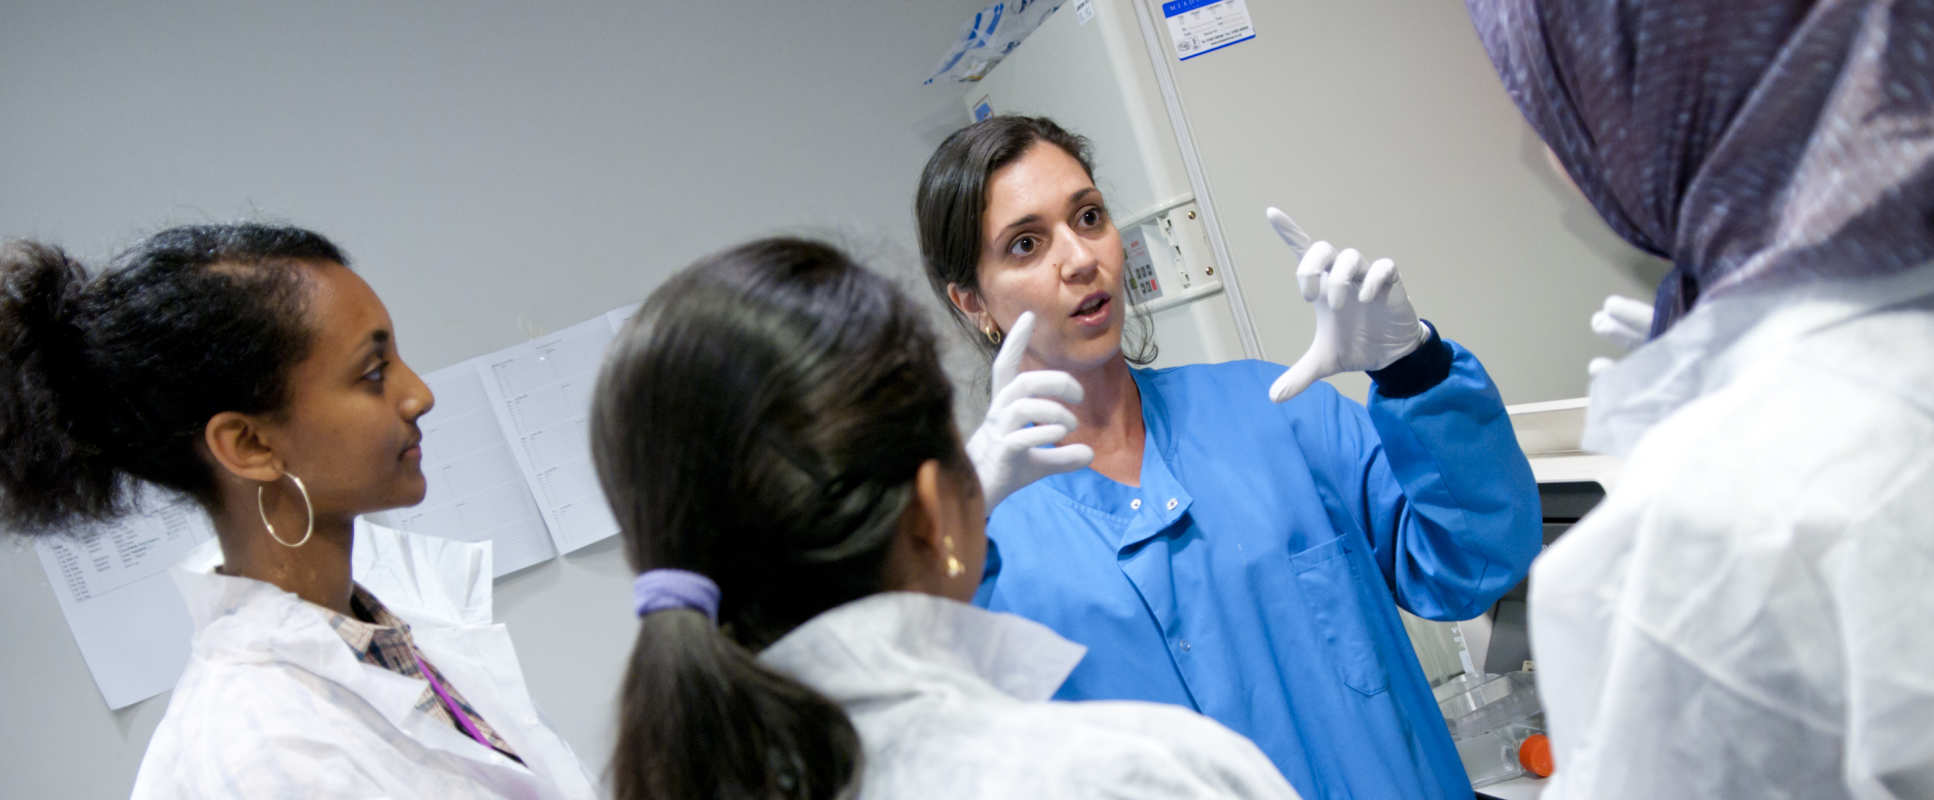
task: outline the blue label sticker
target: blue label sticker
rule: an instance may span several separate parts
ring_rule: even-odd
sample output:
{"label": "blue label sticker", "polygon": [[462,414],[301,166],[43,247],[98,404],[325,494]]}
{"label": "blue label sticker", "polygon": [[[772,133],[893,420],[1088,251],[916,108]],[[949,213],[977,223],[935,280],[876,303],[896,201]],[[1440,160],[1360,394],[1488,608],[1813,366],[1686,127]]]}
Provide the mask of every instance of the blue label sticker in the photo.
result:
{"label": "blue label sticker", "polygon": [[1163,12],[1165,17],[1173,17],[1186,12],[1218,3],[1224,0],[1173,0],[1163,4]]}
{"label": "blue label sticker", "polygon": [[1163,6],[1170,39],[1177,57],[1184,61],[1254,38],[1255,29],[1244,0],[1171,0]]}
{"label": "blue label sticker", "polygon": [[993,110],[987,98],[983,98],[973,107],[973,120],[976,122],[986,119],[993,115]]}

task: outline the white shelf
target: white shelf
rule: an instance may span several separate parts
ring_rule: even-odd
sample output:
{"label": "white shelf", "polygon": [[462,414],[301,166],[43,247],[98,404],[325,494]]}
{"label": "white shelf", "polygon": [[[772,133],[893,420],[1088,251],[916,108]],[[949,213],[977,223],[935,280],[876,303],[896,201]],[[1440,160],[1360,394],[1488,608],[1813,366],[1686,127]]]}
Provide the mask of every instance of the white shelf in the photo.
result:
{"label": "white shelf", "polygon": [[1536,455],[1529,458],[1536,481],[1541,484],[1553,483],[1590,482],[1598,483],[1609,492],[1622,464],[1617,458],[1605,455],[1579,453],[1566,455]]}

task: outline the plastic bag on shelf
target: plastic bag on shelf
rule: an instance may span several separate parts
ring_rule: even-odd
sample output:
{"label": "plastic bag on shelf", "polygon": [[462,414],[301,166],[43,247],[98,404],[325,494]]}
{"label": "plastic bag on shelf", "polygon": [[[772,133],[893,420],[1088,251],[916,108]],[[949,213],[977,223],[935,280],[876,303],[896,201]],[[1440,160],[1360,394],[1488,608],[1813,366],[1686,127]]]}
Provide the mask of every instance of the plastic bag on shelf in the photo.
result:
{"label": "plastic bag on shelf", "polygon": [[940,60],[933,74],[924,83],[930,85],[937,81],[950,79],[956,82],[971,82],[979,80],[1010,52],[1050,14],[1062,5],[1061,0],[1014,0],[989,4],[967,21],[960,35],[955,37],[947,54]]}

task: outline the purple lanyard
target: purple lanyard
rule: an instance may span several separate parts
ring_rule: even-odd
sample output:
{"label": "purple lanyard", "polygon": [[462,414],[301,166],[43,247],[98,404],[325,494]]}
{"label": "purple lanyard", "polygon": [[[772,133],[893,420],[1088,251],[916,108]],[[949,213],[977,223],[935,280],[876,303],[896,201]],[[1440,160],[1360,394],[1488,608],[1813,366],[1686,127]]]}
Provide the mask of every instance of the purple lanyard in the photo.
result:
{"label": "purple lanyard", "polygon": [[494,751],[498,749],[474,725],[463,710],[442,687],[429,667],[419,654],[412,652],[423,676],[429,683],[434,692],[442,701],[463,730],[475,740]]}

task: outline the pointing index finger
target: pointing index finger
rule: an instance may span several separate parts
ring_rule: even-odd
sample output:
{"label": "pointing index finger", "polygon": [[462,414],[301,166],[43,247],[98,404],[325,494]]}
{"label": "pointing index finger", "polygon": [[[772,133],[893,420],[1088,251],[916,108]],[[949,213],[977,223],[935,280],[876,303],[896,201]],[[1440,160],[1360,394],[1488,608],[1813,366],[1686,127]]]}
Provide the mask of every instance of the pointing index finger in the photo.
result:
{"label": "pointing index finger", "polygon": [[1266,209],[1265,216],[1277,234],[1294,252],[1298,259],[1309,248],[1313,239],[1285,213],[1272,205]]}
{"label": "pointing index finger", "polygon": [[1020,363],[1027,347],[1035,321],[1034,312],[1028,311],[1021,314],[1013,324],[994,360],[991,371],[993,393],[997,395],[1011,382],[1019,370]]}

